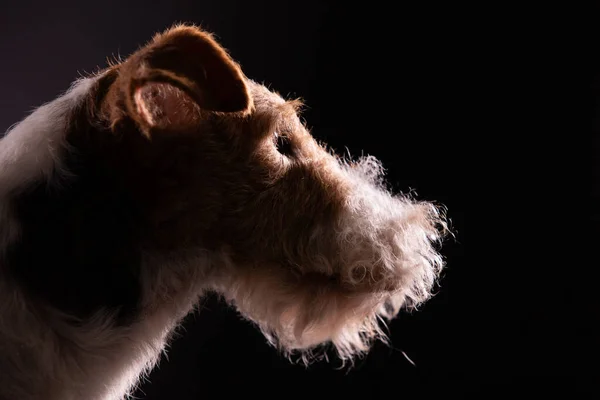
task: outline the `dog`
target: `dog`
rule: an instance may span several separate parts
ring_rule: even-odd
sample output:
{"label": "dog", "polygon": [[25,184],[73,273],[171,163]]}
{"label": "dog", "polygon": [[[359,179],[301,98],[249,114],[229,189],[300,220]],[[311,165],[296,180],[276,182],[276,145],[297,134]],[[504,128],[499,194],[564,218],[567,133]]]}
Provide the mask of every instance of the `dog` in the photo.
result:
{"label": "dog", "polygon": [[374,340],[386,340],[381,325],[405,308],[414,307],[429,299],[444,264],[440,248],[449,231],[445,207],[404,194],[393,194],[386,185],[383,166],[375,157],[343,158],[311,136],[300,117],[302,102],[284,98],[251,79],[209,33],[194,25],[177,25],[157,35],[126,59],[116,61],[97,73],[77,80],[65,94],[38,108],[0,138],[0,400],[119,400],[132,393],[140,379],[153,368],[179,323],[207,292],[216,292],[263,332],[266,339],[286,356],[298,355],[307,363],[328,343],[344,361],[367,352]]}

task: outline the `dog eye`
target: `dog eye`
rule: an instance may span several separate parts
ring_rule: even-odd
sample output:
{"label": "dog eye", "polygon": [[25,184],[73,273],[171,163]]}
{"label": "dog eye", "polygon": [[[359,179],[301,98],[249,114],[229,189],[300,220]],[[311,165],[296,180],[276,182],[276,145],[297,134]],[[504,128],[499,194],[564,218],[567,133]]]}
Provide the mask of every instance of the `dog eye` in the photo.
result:
{"label": "dog eye", "polygon": [[290,141],[286,136],[281,135],[277,132],[275,132],[274,135],[274,139],[275,145],[278,151],[283,155],[288,156],[292,156],[294,152]]}

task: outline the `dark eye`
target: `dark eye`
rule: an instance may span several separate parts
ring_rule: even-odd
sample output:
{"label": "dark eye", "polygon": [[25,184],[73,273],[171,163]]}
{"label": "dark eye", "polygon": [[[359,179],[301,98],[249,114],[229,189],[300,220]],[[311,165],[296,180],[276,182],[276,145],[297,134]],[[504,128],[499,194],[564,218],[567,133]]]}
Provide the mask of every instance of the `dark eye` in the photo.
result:
{"label": "dark eye", "polygon": [[278,151],[283,155],[288,156],[292,156],[294,152],[290,140],[286,136],[280,135],[277,131],[276,133],[275,131],[274,136],[275,145]]}

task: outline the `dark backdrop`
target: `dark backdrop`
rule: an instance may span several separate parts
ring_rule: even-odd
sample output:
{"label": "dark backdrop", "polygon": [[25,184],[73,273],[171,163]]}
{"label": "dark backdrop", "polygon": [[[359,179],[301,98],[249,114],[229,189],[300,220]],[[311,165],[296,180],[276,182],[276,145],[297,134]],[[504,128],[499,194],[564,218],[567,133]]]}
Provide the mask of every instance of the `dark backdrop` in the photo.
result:
{"label": "dark backdrop", "polygon": [[[390,325],[392,347],[379,344],[350,370],[334,362],[313,364],[309,369],[288,363],[266,344],[260,332],[214,298],[206,299],[201,312],[186,319],[185,329],[136,396],[147,399],[173,399],[228,398],[239,391],[249,397],[332,397],[400,398],[409,391],[427,399],[432,393],[461,393],[481,390],[522,394],[525,386],[536,392],[566,384],[570,392],[591,381],[587,369],[570,359],[575,344],[564,339],[563,333],[573,330],[569,308],[573,304],[568,287],[554,291],[533,260],[543,249],[518,248],[510,238],[525,229],[517,218],[506,214],[497,196],[511,187],[484,167],[486,158],[501,150],[503,124],[511,109],[497,113],[499,89],[510,80],[505,74],[518,60],[494,55],[504,47],[495,35],[484,34],[493,12],[451,2],[218,1],[151,1],[44,2],[23,1],[3,3],[0,13],[0,52],[2,59],[0,109],[0,132],[26,115],[32,108],[59,95],[78,74],[93,71],[112,55],[127,56],[155,33],[178,21],[198,23],[216,35],[251,78],[268,83],[283,95],[303,97],[308,107],[304,115],[315,136],[342,152],[346,146],[353,154],[372,154],[381,159],[388,170],[390,183],[398,190],[414,189],[421,197],[447,205],[457,237],[443,248],[448,264],[436,296],[416,313],[402,315]],[[513,154],[503,154],[503,169],[511,165]],[[517,192],[504,204],[509,207],[519,196]],[[497,229],[509,233],[500,237],[492,235]]]}

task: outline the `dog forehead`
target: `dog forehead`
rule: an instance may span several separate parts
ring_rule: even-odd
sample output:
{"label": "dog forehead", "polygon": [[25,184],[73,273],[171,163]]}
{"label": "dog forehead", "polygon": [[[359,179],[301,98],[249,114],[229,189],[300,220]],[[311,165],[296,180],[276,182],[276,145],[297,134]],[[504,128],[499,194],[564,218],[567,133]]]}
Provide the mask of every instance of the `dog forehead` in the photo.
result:
{"label": "dog forehead", "polygon": [[286,103],[286,101],[277,93],[270,90],[265,86],[252,80],[248,80],[248,85],[253,98],[254,103],[257,108],[273,108]]}
{"label": "dog forehead", "polygon": [[253,100],[254,108],[254,120],[270,121],[271,128],[283,129],[288,132],[294,131],[297,135],[304,136],[307,134],[304,124],[300,119],[300,115],[302,107],[302,101],[298,99],[289,100],[282,97],[278,92],[270,90],[267,86],[258,83],[254,81],[248,80],[247,84]]}

